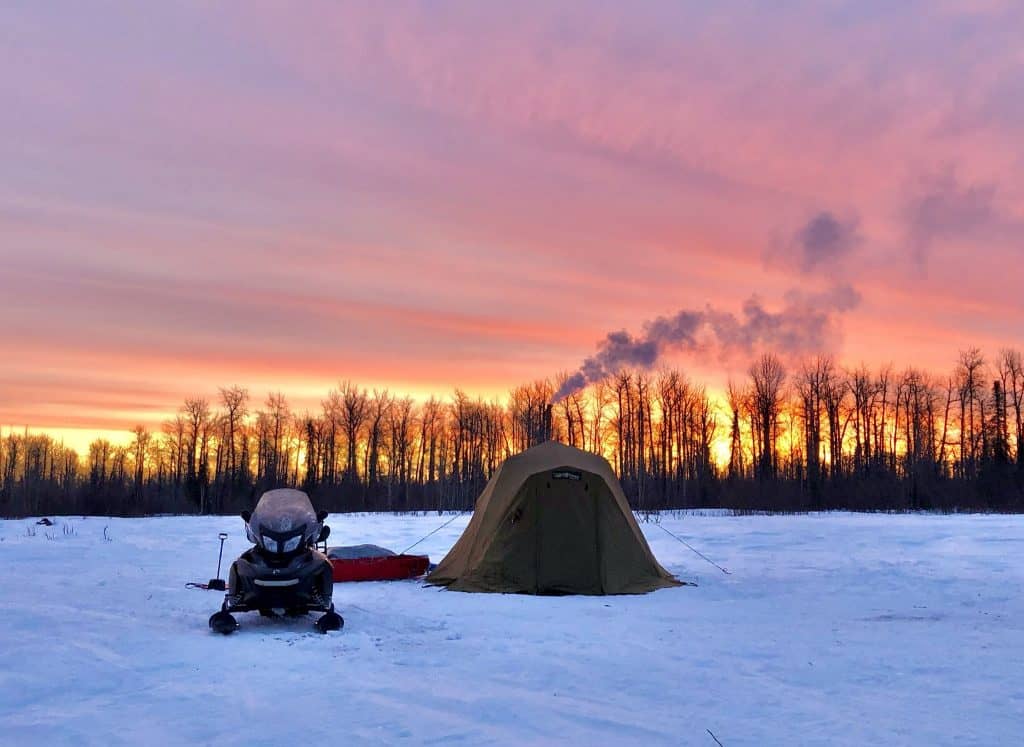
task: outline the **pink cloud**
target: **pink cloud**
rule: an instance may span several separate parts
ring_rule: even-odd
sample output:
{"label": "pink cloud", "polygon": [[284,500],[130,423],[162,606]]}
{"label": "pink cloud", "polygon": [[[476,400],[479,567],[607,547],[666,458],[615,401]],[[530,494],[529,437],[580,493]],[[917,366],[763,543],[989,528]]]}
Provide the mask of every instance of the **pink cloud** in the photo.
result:
{"label": "pink cloud", "polygon": [[[1024,312],[1012,267],[1020,255],[1024,180],[1019,145],[1024,84],[1019,47],[1024,14],[1015,2],[793,5],[543,4],[311,2],[297,10],[271,2],[215,10],[200,4],[54,12],[32,5],[0,11],[10,42],[0,88],[8,116],[0,119],[0,320],[0,353],[19,366],[0,401],[0,422],[52,421],[62,409],[70,424],[113,423],[168,406],[191,390],[232,383],[307,391],[348,376],[422,391],[459,385],[486,393],[575,366],[610,329],[639,330],[645,320],[708,304],[734,312],[754,293],[771,306],[793,288],[813,294],[837,280],[853,283],[865,300],[843,316],[843,356],[945,367],[960,343],[1019,344]],[[843,277],[828,277],[831,265],[800,275],[790,263],[763,260],[818,214],[856,227],[856,241],[842,244]],[[933,212],[980,188],[966,228]],[[913,215],[929,218],[927,273],[913,261]],[[947,169],[957,177],[948,199],[922,197],[921,180]],[[707,377],[725,376],[719,368],[684,358],[680,362]],[[103,382],[127,381],[122,397],[103,392]],[[75,384],[73,372],[85,369],[91,383]]]}

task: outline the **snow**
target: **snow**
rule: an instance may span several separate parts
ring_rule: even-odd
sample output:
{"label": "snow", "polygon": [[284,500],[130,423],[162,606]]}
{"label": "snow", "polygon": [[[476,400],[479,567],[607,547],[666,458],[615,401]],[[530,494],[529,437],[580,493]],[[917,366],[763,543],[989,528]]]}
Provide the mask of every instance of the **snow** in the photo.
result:
{"label": "snow", "polygon": [[[185,588],[186,581],[207,581],[215,572],[219,530],[229,532],[224,565],[247,547],[242,521],[231,517],[59,518],[53,528],[25,520],[0,521],[0,744],[157,744],[280,745],[308,741],[319,744],[715,744],[708,729],[727,747],[739,745],[1013,744],[1024,735],[1024,570],[1024,516],[832,515],[737,517],[710,512],[663,517],[663,525],[733,572],[725,576],[650,522],[642,525],[656,555],[670,571],[700,584],[631,597],[542,597],[466,594],[422,587],[418,582],[338,584],[334,601],[347,621],[344,630],[324,636],[311,632],[312,617],[283,623],[240,614],[241,630],[227,639],[208,632],[206,617],[220,605],[221,593]],[[400,551],[447,520],[437,516],[332,515],[333,542],[374,542]],[[466,526],[467,514],[414,548],[438,561]]]}

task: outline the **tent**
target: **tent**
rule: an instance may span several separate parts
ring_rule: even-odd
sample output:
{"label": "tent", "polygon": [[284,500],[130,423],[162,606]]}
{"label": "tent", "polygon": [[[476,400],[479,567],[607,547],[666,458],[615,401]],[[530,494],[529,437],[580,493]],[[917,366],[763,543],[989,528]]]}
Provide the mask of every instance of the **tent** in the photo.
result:
{"label": "tent", "polygon": [[606,459],[550,440],[506,460],[494,473],[478,499],[472,519],[456,544],[427,579],[427,583],[446,586],[453,590],[477,592],[514,592],[540,594],[622,594],[641,593],[680,584],[658,564],[637,524],[620,485]]}

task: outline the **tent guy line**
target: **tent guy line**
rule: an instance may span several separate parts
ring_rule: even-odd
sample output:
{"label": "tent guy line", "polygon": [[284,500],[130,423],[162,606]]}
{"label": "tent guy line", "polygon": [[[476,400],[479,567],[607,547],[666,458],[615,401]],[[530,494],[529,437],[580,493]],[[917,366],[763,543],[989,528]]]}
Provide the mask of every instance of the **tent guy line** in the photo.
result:
{"label": "tent guy line", "polygon": [[719,565],[706,556],[688,543],[670,531],[664,528],[660,523],[656,523],[657,526],[672,537],[681,543],[705,561],[717,568],[727,575],[732,575],[731,571]]}
{"label": "tent guy line", "polygon": [[450,524],[456,519],[464,514],[469,509],[463,509],[450,518],[450,519],[427,534],[422,537],[400,553],[404,555],[410,550],[415,547],[434,534],[448,526]]}

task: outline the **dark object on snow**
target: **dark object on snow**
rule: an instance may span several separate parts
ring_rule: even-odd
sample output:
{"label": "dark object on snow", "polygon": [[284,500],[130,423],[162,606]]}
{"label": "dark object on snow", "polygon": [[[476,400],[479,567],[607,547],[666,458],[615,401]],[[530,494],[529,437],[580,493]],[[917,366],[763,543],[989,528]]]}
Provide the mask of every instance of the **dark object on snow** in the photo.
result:
{"label": "dark object on snow", "polygon": [[376,558],[388,556],[394,557],[397,554],[393,551],[373,544],[360,544],[360,545],[332,547],[328,549],[327,554],[328,558],[332,559],[347,560],[369,558]]}
{"label": "dark object on snow", "polygon": [[351,546],[335,547],[328,549],[328,557],[333,567],[333,578],[335,582],[400,580],[418,577],[425,573],[429,564],[429,557],[421,555],[397,554],[388,549],[370,544]]}
{"label": "dark object on snow", "polygon": [[53,521],[46,517],[43,517],[35,523],[38,525],[51,526],[55,525]]}
{"label": "dark object on snow", "polygon": [[331,564],[325,555],[314,549],[314,545],[327,537],[330,529],[322,524],[327,512],[315,512],[306,494],[298,490],[280,489],[264,493],[253,512],[242,512],[248,538],[256,545],[240,556],[230,567],[227,593],[221,610],[210,617],[209,624],[214,631],[224,634],[232,633],[239,626],[232,612],[258,611],[265,616],[300,616],[312,611],[325,612],[314,624],[320,632],[340,629],[345,622],[334,610],[332,599],[333,585]]}
{"label": "dark object on snow", "polygon": [[217,573],[215,578],[209,580],[206,589],[213,590],[225,591],[227,587],[225,581],[220,578],[224,542],[228,536],[226,532],[220,532],[218,536],[220,544],[218,559]]}
{"label": "dark object on snow", "polygon": [[638,594],[681,584],[657,562],[637,524],[619,482],[605,458],[551,440],[507,459],[493,474],[476,503],[474,513],[464,533],[426,581],[460,591],[547,594]]}

